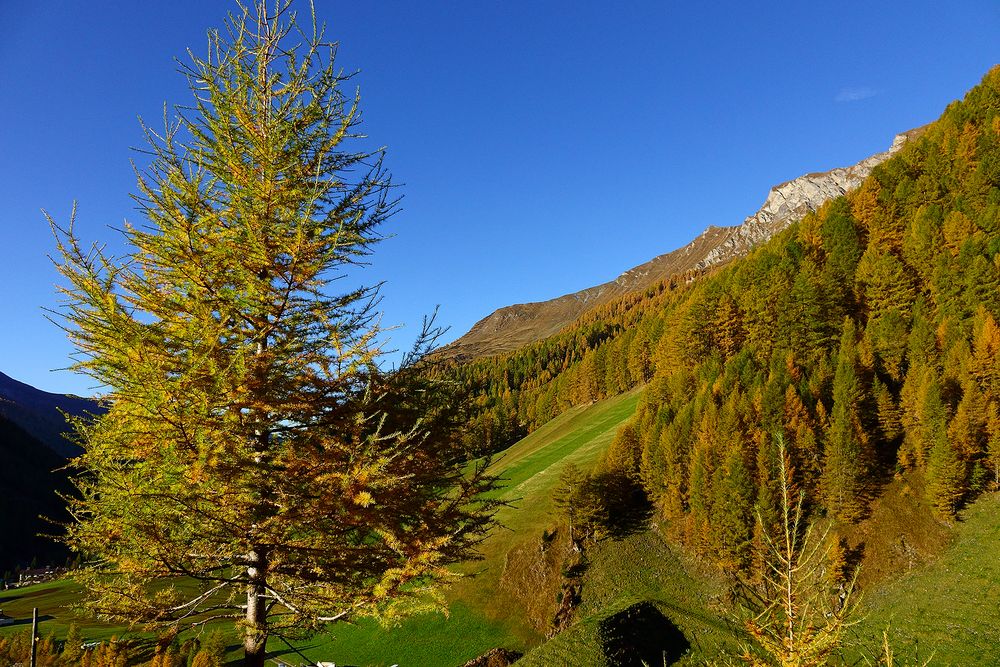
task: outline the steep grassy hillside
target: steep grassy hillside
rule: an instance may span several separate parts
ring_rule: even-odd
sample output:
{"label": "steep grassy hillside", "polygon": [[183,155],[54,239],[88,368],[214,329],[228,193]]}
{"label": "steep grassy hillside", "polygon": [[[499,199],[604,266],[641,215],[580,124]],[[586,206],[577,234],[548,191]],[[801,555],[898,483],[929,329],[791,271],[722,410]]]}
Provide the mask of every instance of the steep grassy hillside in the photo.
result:
{"label": "steep grassy hillside", "polygon": [[938,558],[905,574],[892,583],[867,594],[862,609],[863,619],[855,629],[851,641],[861,646],[871,646],[887,627],[900,664],[919,664],[932,657],[932,665],[996,665],[1000,649],[1000,560],[995,555],[1000,552],[1000,495],[992,494],[979,500],[966,510],[957,524],[954,544]]}
{"label": "steep grassy hillside", "polygon": [[[666,543],[654,529],[621,539],[604,541],[591,550],[590,563],[583,587],[583,603],[578,611],[579,621],[567,630],[528,653],[518,664],[527,667],[544,667],[548,665],[604,665],[606,638],[601,626],[607,626],[608,620],[646,603],[656,610],[634,629],[654,641],[654,650],[666,650],[672,659],[686,653],[681,664],[700,664],[727,646],[735,646],[734,631],[725,617],[721,601],[721,589],[709,572],[702,572],[681,552]],[[661,659],[648,664],[661,665]],[[683,637],[675,635],[678,629]]]}
{"label": "steep grassy hillside", "polygon": [[552,493],[564,465],[572,463],[588,469],[607,447],[620,425],[634,413],[640,393],[633,392],[589,406],[578,407],[568,411],[508,449],[494,465],[505,480],[504,497],[512,504],[497,516],[504,527],[494,533],[483,545],[484,562],[472,566],[470,570],[478,573],[475,578],[460,582],[455,591],[456,596],[505,619],[517,636],[528,642],[538,641],[537,634],[525,625],[515,609],[511,609],[503,593],[497,591],[505,555],[520,543],[536,539],[556,521]]}

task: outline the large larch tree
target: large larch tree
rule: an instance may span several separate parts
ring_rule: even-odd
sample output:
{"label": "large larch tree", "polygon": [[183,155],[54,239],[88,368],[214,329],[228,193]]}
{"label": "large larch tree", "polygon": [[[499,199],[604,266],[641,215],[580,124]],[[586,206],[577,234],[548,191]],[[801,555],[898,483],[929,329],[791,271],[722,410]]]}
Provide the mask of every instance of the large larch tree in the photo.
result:
{"label": "large larch tree", "polygon": [[495,503],[481,497],[493,484],[455,432],[457,396],[423,369],[428,332],[396,369],[383,369],[376,288],[333,289],[352,277],[380,237],[379,226],[398,209],[381,151],[362,151],[357,97],[333,64],[335,50],[314,20],[303,29],[286,1],[271,10],[264,2],[229,18],[226,30],[209,32],[210,54],[184,67],[195,99],[158,133],[147,127],[149,166],[139,171],[137,200],[147,222],[123,228],[126,251],[120,256],[82,243],[70,225],[54,225],[64,279],[65,326],[78,350],[76,366],[105,389],[106,414],[77,426],[84,453],[77,460],[79,493],[66,541],[89,561],[80,578],[91,593],[88,609],[108,619],[177,629],[229,618],[244,635],[246,665],[264,665],[268,636],[319,628],[329,621],[366,613],[390,614],[426,604],[449,564],[476,556],[475,548],[491,525]]}

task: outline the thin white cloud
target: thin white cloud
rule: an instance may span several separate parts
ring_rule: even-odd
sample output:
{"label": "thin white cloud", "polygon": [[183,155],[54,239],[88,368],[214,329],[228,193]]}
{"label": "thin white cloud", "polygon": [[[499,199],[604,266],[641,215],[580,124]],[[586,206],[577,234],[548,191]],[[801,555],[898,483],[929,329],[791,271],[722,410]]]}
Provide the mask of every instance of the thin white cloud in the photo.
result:
{"label": "thin white cloud", "polygon": [[860,87],[846,87],[841,89],[835,97],[835,101],[839,103],[855,102],[873,97],[877,95],[879,91],[871,87],[865,86]]}

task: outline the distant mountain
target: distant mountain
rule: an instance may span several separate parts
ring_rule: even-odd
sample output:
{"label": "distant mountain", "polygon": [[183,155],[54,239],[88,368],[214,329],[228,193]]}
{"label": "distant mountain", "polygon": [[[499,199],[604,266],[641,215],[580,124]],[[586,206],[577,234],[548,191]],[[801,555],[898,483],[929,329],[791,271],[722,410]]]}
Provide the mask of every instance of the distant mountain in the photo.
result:
{"label": "distant mountain", "polygon": [[56,492],[66,493],[71,490],[67,474],[62,468],[66,463],[65,459],[9,419],[0,415],[0,533],[0,576],[18,566],[25,567],[36,561],[40,564],[62,564],[69,553],[66,548],[47,537],[40,537],[38,533],[53,534],[59,532],[59,528],[41,517],[61,522],[69,519],[63,502]]}
{"label": "distant mountain", "polygon": [[71,493],[68,473],[63,469],[68,459],[81,451],[63,435],[70,429],[62,412],[78,416],[101,411],[98,402],[81,397],[45,392],[0,373],[0,519],[0,575],[17,567],[25,567],[36,561],[40,564],[62,564],[70,552],[60,544],[39,534],[56,534],[61,529],[50,521],[63,522],[69,520],[64,503],[57,493]]}
{"label": "distant mountain", "polygon": [[871,156],[852,166],[808,174],[772,187],[762,207],[739,225],[728,227],[711,226],[686,246],[659,256],[622,274],[616,280],[547,301],[513,305],[499,309],[475,324],[469,332],[436,353],[445,358],[473,359],[513,350],[556,333],[591,308],[611,301],[625,294],[642,290],[671,277],[715,267],[747,254],[749,250],[770,238],[824,203],[858,187],[873,168],[897,152],[909,140],[925,128],[918,128],[896,136],[888,150]]}
{"label": "distant mountain", "polygon": [[80,453],[80,449],[63,435],[69,431],[63,412],[77,416],[101,411],[96,401],[72,395],[50,393],[38,389],[0,373],[0,415],[19,427],[64,459]]}

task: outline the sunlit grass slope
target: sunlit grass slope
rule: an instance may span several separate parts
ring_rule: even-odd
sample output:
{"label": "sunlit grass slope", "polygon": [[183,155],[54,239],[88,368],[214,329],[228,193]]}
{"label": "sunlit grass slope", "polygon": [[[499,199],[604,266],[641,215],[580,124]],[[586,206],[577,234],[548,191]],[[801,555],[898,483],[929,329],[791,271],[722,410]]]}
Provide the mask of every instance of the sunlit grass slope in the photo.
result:
{"label": "sunlit grass slope", "polygon": [[859,645],[875,644],[886,627],[900,664],[921,664],[930,657],[932,665],[1000,665],[1000,521],[1000,495],[991,494],[980,499],[966,510],[957,526],[954,544],[934,561],[914,569],[893,582],[866,595],[862,609],[864,618],[854,630]]}
{"label": "sunlit grass slope", "polygon": [[[641,393],[633,392],[587,406],[576,407],[549,422],[508,449],[494,464],[493,470],[504,479],[502,497],[512,503],[498,514],[502,526],[482,546],[484,561],[470,565],[466,570],[477,573],[474,578],[461,582],[455,591],[458,597],[500,616],[508,611],[503,604],[496,601],[495,591],[505,555],[513,545],[523,540],[536,538],[557,519],[551,494],[565,465],[573,463],[586,470],[594,464],[610,443],[620,425],[634,413]],[[509,618],[516,631],[531,632],[518,624],[518,618]]]}
{"label": "sunlit grass slope", "polygon": [[58,637],[64,636],[71,622],[77,621],[81,626],[87,628],[84,637],[87,641],[108,639],[113,635],[121,635],[124,629],[92,621],[82,622],[75,618],[70,607],[78,601],[82,591],[80,587],[72,581],[60,580],[23,588],[0,591],[0,609],[4,614],[18,620],[11,626],[0,627],[0,635],[30,629],[33,607],[39,607],[41,635],[53,634]]}

